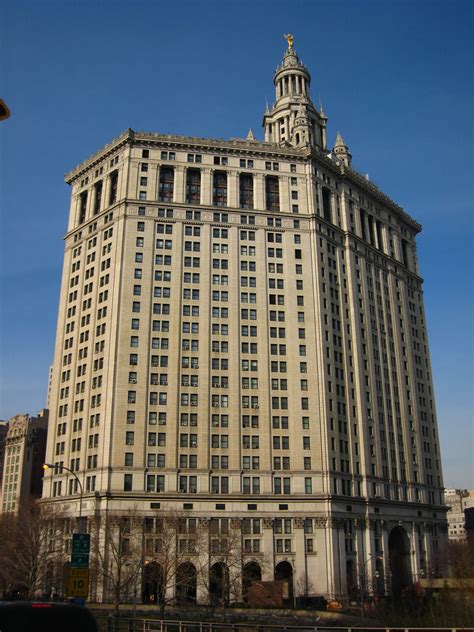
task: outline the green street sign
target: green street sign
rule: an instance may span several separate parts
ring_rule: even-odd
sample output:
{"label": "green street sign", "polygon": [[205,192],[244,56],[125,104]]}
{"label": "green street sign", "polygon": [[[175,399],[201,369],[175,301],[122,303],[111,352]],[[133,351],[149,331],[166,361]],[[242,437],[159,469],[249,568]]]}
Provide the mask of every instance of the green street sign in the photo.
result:
{"label": "green street sign", "polygon": [[75,533],[72,537],[72,554],[88,554],[90,550],[90,534]]}
{"label": "green street sign", "polygon": [[89,554],[87,553],[73,553],[71,556],[71,568],[87,568],[89,564]]}

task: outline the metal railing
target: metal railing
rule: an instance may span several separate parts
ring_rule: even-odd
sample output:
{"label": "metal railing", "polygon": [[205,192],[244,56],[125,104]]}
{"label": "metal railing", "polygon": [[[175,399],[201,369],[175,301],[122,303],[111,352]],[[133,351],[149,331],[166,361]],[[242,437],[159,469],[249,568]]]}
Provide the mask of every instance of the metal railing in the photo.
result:
{"label": "metal railing", "polygon": [[474,632],[474,628],[435,628],[431,627],[425,628],[391,627],[368,627],[321,626],[308,624],[298,625],[291,625],[272,623],[263,624],[254,622],[227,622],[176,621],[157,619],[134,619],[125,617],[99,616],[95,617],[100,625],[101,632]]}

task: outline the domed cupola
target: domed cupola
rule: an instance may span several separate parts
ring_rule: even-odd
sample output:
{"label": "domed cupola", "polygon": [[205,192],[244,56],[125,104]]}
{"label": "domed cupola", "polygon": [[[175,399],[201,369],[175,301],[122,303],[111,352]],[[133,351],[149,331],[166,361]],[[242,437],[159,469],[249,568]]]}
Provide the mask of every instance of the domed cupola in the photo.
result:
{"label": "domed cupola", "polygon": [[274,77],[274,83],[276,91],[276,103],[278,104],[279,100],[287,98],[298,98],[310,101],[310,94],[309,90],[311,78],[306,66],[301,61],[293,48],[294,42],[293,36],[288,34],[284,36],[288,43],[288,48],[285,52],[282,63],[277,68]]}
{"label": "domed cupola", "polygon": [[302,146],[306,145],[317,146],[322,149],[326,149],[326,117],[318,112],[311,101],[310,90],[311,75],[294,50],[294,39],[292,35],[288,34],[284,36],[288,43],[288,47],[281,63],[277,68],[274,75],[275,94],[276,98],[275,102],[271,108],[266,108],[263,121],[266,141],[282,145],[289,144],[296,146]]}

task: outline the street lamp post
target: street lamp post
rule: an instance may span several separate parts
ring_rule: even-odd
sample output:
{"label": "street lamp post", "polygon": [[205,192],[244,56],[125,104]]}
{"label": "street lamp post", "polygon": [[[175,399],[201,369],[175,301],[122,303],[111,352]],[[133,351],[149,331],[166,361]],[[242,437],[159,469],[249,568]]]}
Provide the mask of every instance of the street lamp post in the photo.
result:
{"label": "street lamp post", "polygon": [[80,493],[79,514],[79,533],[83,533],[82,514],[83,488],[82,484],[79,478],[75,472],[66,466],[58,464],[44,463],[43,468],[44,470],[51,469],[57,469],[64,470],[68,472],[73,475],[77,482],[79,486]]}
{"label": "street lamp post", "polygon": [[[367,566],[369,562],[373,559],[378,560],[382,560],[383,558],[381,555],[370,554],[367,559],[363,562],[362,569],[362,574],[360,578],[361,580],[361,586],[360,590],[361,594],[361,599],[362,617],[364,617],[364,610],[365,594],[367,586],[366,585],[366,578]],[[375,577],[378,577],[378,570],[374,574]]]}

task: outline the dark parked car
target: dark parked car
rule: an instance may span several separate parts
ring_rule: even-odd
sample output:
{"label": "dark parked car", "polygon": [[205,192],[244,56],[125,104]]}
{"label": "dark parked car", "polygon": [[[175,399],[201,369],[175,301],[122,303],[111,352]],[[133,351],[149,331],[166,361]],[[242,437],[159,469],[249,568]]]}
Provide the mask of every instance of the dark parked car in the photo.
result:
{"label": "dark parked car", "polygon": [[86,607],[70,603],[14,601],[10,602],[0,602],[0,632],[34,632],[41,630],[49,632],[100,632],[97,624],[91,613]]}

